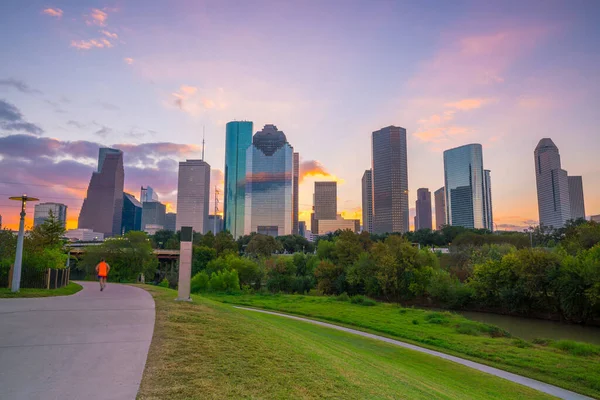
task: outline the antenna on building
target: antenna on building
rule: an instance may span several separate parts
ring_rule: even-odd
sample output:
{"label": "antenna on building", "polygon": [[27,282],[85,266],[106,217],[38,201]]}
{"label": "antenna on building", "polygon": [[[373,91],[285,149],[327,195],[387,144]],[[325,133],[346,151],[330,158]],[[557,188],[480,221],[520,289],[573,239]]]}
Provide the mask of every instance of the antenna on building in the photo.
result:
{"label": "antenna on building", "polygon": [[213,218],[214,226],[213,234],[216,234],[217,222],[217,214],[219,210],[219,206],[218,208],[219,203],[218,196],[220,193],[220,192],[217,186],[215,186],[215,199],[214,214]]}
{"label": "antenna on building", "polygon": [[202,159],[204,162],[205,145],[205,128],[203,124],[203,133],[202,150]]}

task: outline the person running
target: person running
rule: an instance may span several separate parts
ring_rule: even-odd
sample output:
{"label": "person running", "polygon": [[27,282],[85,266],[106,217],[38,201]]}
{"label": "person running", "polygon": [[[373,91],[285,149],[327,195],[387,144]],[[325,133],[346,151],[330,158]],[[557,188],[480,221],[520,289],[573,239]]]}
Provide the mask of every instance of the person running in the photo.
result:
{"label": "person running", "polygon": [[98,263],[95,269],[97,273],[99,281],[101,292],[106,286],[106,281],[108,274],[110,270],[110,265],[106,262],[104,258],[102,258],[100,262],[101,263]]}

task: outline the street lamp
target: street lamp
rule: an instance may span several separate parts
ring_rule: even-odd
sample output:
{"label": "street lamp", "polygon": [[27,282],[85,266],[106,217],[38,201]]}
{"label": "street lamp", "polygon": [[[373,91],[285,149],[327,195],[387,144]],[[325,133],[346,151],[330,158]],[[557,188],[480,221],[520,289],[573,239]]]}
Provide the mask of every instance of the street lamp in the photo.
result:
{"label": "street lamp", "polygon": [[20,201],[21,203],[21,208],[19,229],[16,253],[12,279],[11,292],[18,292],[20,288],[21,275],[22,261],[23,243],[24,237],[24,221],[26,213],[25,210],[27,201],[37,201],[40,199],[29,197],[25,194],[19,197],[10,197],[9,200]]}

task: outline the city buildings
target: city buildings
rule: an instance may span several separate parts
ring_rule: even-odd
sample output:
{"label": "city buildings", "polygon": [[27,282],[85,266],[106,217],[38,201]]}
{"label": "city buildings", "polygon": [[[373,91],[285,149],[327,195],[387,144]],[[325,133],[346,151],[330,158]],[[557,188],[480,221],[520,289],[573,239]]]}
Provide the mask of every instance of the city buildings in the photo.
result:
{"label": "city buildings", "polygon": [[408,179],[406,129],[394,126],[388,126],[372,133],[372,156],[373,216],[373,233],[407,232],[409,228]]}
{"label": "city buildings", "polygon": [[166,206],[160,202],[154,201],[147,201],[142,204],[142,221],[141,226],[143,231],[147,231],[148,226],[152,226],[151,230],[159,230],[164,229],[166,222]]}
{"label": "city buildings", "polygon": [[99,232],[95,232],[90,229],[73,229],[66,231],[64,236],[71,241],[104,241],[104,234]]}
{"label": "city buildings", "polygon": [[165,224],[164,229],[169,231],[176,232],[176,218],[177,214],[175,213],[166,213],[165,218]]}
{"label": "city buildings", "polygon": [[244,224],[244,235],[253,232],[274,236],[291,234],[293,225],[293,148],[288,142],[284,132],[278,130],[275,125],[265,125],[263,129],[255,134],[246,154],[246,178]]}
{"label": "city buildings", "polygon": [[600,223],[600,214],[598,215],[593,215],[590,217],[590,221],[597,222],[595,223]]}
{"label": "city buildings", "polygon": [[318,220],[317,228],[316,232],[311,229],[312,235],[323,235],[329,233],[335,232],[339,230],[350,230],[356,233],[360,231],[360,219],[344,219],[341,215],[337,215],[335,219],[324,219]]}
{"label": "city buildings", "polygon": [[35,205],[34,212],[34,227],[40,225],[46,221],[49,217],[50,213],[52,213],[55,219],[61,223],[63,227],[66,227],[67,211],[67,205],[60,203],[40,203]]}
{"label": "city buildings", "polygon": [[446,224],[446,216],[445,193],[445,187],[442,187],[434,192],[435,209],[436,221],[436,229],[439,230]]}
{"label": "city buildings", "polygon": [[215,234],[215,235],[222,231],[223,231],[223,219],[221,215],[209,215],[208,218],[208,230]]}
{"label": "city buildings", "polygon": [[210,165],[202,160],[188,160],[179,163],[178,180],[177,208],[176,223],[176,230],[180,231],[182,226],[188,226],[192,227],[194,231],[203,234],[207,232],[210,196]]}
{"label": "city buildings", "polygon": [[158,195],[154,190],[152,187],[148,186],[146,188],[142,187],[141,186],[140,197],[140,203],[151,202],[155,202],[159,201]]}
{"label": "city buildings", "polygon": [[306,222],[304,221],[299,221],[299,230],[298,235],[305,237],[306,233]]}
{"label": "city buildings", "polygon": [[337,213],[337,182],[315,182],[314,187],[314,212],[316,220],[332,219],[336,219]]}
{"label": "city buildings", "polygon": [[569,190],[569,182],[567,172],[561,168],[561,162],[558,148],[550,138],[542,138],[534,151],[539,218],[540,225],[557,228],[563,227],[566,222],[571,218],[571,212]]}
{"label": "city buildings", "polygon": [[226,128],[225,169],[224,206],[224,228],[232,234],[234,238],[244,235],[245,211],[245,196],[247,167],[246,158],[247,152],[252,143],[253,123],[250,121],[234,121],[227,123]]}
{"label": "city buildings", "polygon": [[[489,171],[485,174],[483,166],[482,146],[478,144],[469,144],[444,151],[444,163],[446,215],[447,224],[453,226],[462,226],[467,228],[486,229],[492,230],[493,223],[492,219],[491,206],[491,189],[489,185]],[[486,186],[486,174],[488,178]]]}
{"label": "city buildings", "polygon": [[432,229],[432,217],[431,196],[431,192],[426,188],[419,188],[417,191],[416,209],[415,222],[415,231],[423,229]]}
{"label": "city buildings", "polygon": [[493,213],[491,185],[491,170],[484,170],[484,224],[490,231],[494,231]]}
{"label": "city buildings", "polygon": [[127,193],[123,193],[123,205],[122,218],[121,233],[124,234],[130,231],[142,231],[142,204],[131,194]]}
{"label": "city buildings", "polygon": [[107,148],[101,148],[99,151],[98,172],[93,172],[90,182],[79,216],[78,225],[79,229],[87,229],[104,234],[104,236],[113,236],[121,234],[123,199],[124,175],[123,162],[123,153],[119,150]]}
{"label": "city buildings", "polygon": [[568,181],[570,204],[570,217],[573,221],[581,218],[585,220],[585,210],[583,189],[582,178],[581,176],[568,176]]}
{"label": "city buildings", "polygon": [[299,153],[294,151],[293,156],[293,192],[292,215],[292,234],[297,235],[299,234],[299,219],[298,221],[299,213]]}
{"label": "city buildings", "polygon": [[362,213],[363,231],[373,232],[373,205],[372,198],[373,200],[372,177],[372,171],[369,169],[364,172],[362,179]]}

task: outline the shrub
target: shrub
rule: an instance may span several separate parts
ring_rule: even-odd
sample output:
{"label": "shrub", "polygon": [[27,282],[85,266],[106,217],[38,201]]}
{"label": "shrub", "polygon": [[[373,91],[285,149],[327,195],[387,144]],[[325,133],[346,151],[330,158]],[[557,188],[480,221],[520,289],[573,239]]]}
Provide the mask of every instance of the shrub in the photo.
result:
{"label": "shrub", "polygon": [[334,298],[338,301],[348,302],[351,301],[350,296],[345,292],[342,293]]}
{"label": "shrub", "polygon": [[418,325],[419,323],[420,322],[416,319],[413,319],[412,322],[413,325]]}
{"label": "shrub", "polygon": [[550,347],[551,346],[576,356],[593,356],[600,355],[600,346],[568,340],[561,340],[550,343]]}
{"label": "shrub", "polygon": [[165,278],[157,285],[161,287],[167,288],[169,287],[169,283],[167,279]]}
{"label": "shrub", "polygon": [[510,333],[494,325],[487,324],[471,321],[460,322],[456,327],[456,331],[459,333],[477,336],[483,333],[488,335],[491,337],[511,337]]}
{"label": "shrub", "polygon": [[192,279],[191,280],[191,292],[193,293],[197,293],[202,292],[207,290],[209,285],[209,278],[206,272],[205,271],[201,271],[194,275]]}
{"label": "shrub", "polygon": [[355,295],[350,298],[351,303],[366,306],[373,306],[377,304],[377,302],[364,296],[360,295]]}
{"label": "shrub", "polygon": [[512,340],[513,345],[514,345],[519,348],[528,348],[533,346],[532,344],[524,340],[519,338],[516,338]]}
{"label": "shrub", "polygon": [[449,323],[448,315],[443,313],[437,312],[431,312],[426,315],[425,318],[429,323],[436,324],[445,324]]}
{"label": "shrub", "polygon": [[404,314],[408,311],[406,309],[402,308],[399,310],[400,314]]}
{"label": "shrub", "polygon": [[470,322],[461,322],[463,323],[459,323],[456,327],[456,331],[459,333],[468,335],[477,336],[481,333],[480,332],[476,323]]}
{"label": "shrub", "polygon": [[532,341],[532,343],[539,345],[546,346],[552,343],[553,341],[553,340],[545,338],[534,338]]}

